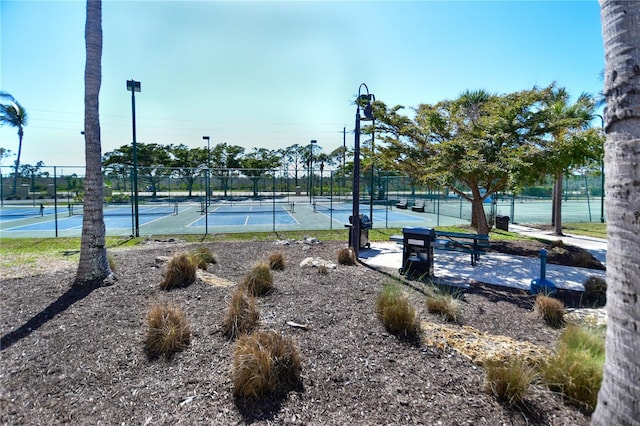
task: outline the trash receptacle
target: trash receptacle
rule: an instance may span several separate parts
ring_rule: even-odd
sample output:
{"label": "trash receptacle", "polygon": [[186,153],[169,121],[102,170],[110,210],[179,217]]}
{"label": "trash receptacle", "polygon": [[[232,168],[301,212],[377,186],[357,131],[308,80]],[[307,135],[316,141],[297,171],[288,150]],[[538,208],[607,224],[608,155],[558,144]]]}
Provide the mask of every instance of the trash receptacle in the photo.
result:
{"label": "trash receptacle", "polygon": [[[359,222],[360,232],[358,236],[359,240],[357,243],[359,248],[369,248],[370,246],[368,237],[369,231],[372,227],[372,222],[368,215],[360,214],[359,217]],[[349,223],[353,225],[353,217],[349,215]]]}
{"label": "trash receptacle", "polygon": [[402,267],[399,272],[409,278],[428,278],[433,276],[433,268],[434,264],[433,255],[433,243],[435,240],[435,231],[430,228],[403,228],[403,258]]}
{"label": "trash receptacle", "polygon": [[510,217],[508,216],[497,215],[495,220],[496,224],[496,228],[501,230],[508,231],[509,229],[509,225]]}

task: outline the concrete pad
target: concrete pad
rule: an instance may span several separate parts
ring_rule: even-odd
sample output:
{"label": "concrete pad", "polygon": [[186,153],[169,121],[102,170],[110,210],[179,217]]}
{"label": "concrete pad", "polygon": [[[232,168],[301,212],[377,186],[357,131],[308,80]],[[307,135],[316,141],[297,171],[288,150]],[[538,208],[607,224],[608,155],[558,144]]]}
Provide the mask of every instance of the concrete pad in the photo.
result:
{"label": "concrete pad", "polygon": [[[468,254],[435,250],[434,258],[434,277],[446,280],[465,281],[469,284],[477,282],[520,289],[529,290],[532,279],[540,278],[540,259],[527,257],[509,255],[501,253],[489,253],[481,256],[475,267],[471,265],[470,258]],[[579,291],[584,291],[583,283],[591,276],[605,277],[605,271],[595,270],[590,269],[547,264],[546,269],[546,279],[555,283],[558,288]],[[373,242],[371,249],[360,249],[360,260],[370,266],[398,270],[402,265],[402,245],[390,242]]]}

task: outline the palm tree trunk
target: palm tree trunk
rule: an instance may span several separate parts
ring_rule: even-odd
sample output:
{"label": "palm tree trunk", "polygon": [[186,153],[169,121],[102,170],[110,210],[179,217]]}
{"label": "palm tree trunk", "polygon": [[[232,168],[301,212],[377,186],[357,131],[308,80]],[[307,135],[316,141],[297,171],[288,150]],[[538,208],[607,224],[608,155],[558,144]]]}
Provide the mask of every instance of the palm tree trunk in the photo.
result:
{"label": "palm tree trunk", "polygon": [[19,142],[18,151],[15,163],[14,176],[12,192],[12,196],[17,194],[17,184],[19,172],[19,168],[21,153],[23,136],[24,132],[21,126],[18,130]]}
{"label": "palm tree trunk", "polygon": [[562,192],[563,178],[563,174],[561,171],[556,173],[555,178],[553,193],[553,218],[552,222],[554,227],[554,231],[556,235],[563,236],[562,217]]}
{"label": "palm tree trunk", "polygon": [[607,259],[607,307],[606,355],[603,380],[598,396],[598,403],[591,420],[593,425],[627,425],[638,424],[640,417],[640,320],[640,200],[638,188],[638,165],[640,161],[640,36],[640,1],[601,0],[601,13],[605,51],[605,82],[604,93],[606,98],[605,127],[607,138],[605,146],[606,199],[608,244]]}
{"label": "palm tree trunk", "polygon": [[80,260],[74,284],[79,285],[100,283],[112,275],[108,262],[105,239],[105,228],[102,203],[102,191],[103,183],[101,157],[101,147],[99,113],[99,95],[101,80],[102,31],[101,20],[101,0],[87,0],[87,18],[85,30],[86,48],[85,87],[85,158],[86,164],[84,208]]}

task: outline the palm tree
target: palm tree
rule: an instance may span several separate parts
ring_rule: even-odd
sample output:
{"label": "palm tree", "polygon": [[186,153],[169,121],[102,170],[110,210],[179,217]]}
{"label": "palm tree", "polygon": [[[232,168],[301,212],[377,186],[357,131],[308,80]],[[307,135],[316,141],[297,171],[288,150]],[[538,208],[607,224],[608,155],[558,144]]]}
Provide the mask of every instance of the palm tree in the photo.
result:
{"label": "palm tree", "polygon": [[112,274],[108,262],[105,238],[105,228],[102,201],[103,176],[102,175],[100,127],[98,101],[101,82],[101,61],[102,49],[101,0],[87,0],[87,16],[85,30],[86,54],[85,77],[85,123],[84,127],[85,143],[85,156],[86,168],[84,209],[80,257],[78,269],[74,285],[78,286],[101,283]]}
{"label": "palm tree", "polygon": [[28,117],[25,109],[7,92],[0,92],[0,99],[6,99],[10,102],[6,104],[0,104],[0,126],[5,125],[5,124],[18,129],[19,143],[16,161],[15,162],[14,178],[12,190],[12,195],[16,194],[18,174],[24,129],[28,122]]}
{"label": "palm tree", "polygon": [[608,246],[607,259],[607,306],[606,355],[603,380],[598,396],[598,403],[592,418],[593,425],[627,425],[638,424],[640,417],[640,338],[640,281],[637,276],[640,263],[640,194],[638,190],[638,166],[640,159],[640,76],[638,69],[640,57],[640,2],[619,0],[601,0],[601,14],[605,52],[605,77],[604,90],[607,106],[604,113],[607,139],[605,146],[605,164],[607,179],[606,194]]}
{"label": "palm tree", "polygon": [[545,160],[546,165],[552,169],[555,179],[553,191],[552,210],[552,222],[554,226],[554,230],[557,235],[562,235],[562,222],[561,217],[563,176],[568,170],[570,166],[580,165],[575,163],[588,156],[589,139],[583,138],[581,132],[589,127],[589,123],[594,117],[595,101],[591,95],[584,93],[579,96],[575,103],[571,104],[568,92],[563,88],[554,88],[544,102],[548,119],[549,131],[552,137],[549,149],[550,154]]}

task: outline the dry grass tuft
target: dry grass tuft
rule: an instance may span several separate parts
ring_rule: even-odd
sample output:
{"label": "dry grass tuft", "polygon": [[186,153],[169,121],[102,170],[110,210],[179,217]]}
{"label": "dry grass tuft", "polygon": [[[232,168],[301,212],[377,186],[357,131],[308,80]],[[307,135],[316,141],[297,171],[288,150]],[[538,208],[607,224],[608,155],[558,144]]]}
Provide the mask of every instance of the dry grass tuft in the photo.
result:
{"label": "dry grass tuft", "polygon": [[564,323],[564,304],[557,299],[540,294],[536,298],[534,306],[534,312],[548,324],[553,327],[561,327]]}
{"label": "dry grass tuft", "polygon": [[230,339],[236,339],[242,334],[249,333],[255,329],[259,322],[259,311],[256,305],[254,297],[246,294],[242,288],[238,288],[233,294],[223,322],[223,334]]}
{"label": "dry grass tuft", "polygon": [[581,407],[590,412],[595,409],[598,394],[602,381],[605,356],[604,335],[598,331],[579,327],[574,325],[569,325],[561,335],[556,353],[548,359],[541,369],[543,380],[551,390],[560,392],[566,396],[570,402]]}
{"label": "dry grass tuft", "polygon": [[199,246],[191,253],[191,257],[193,262],[198,269],[206,270],[209,264],[216,264],[217,262],[214,255],[208,247],[204,246]]}
{"label": "dry grass tuft", "polygon": [[606,305],[606,299],[607,285],[606,280],[600,277],[596,276],[590,276],[584,284],[584,288],[583,301],[585,304],[589,304],[597,306],[602,306]]}
{"label": "dry grass tuft", "polygon": [[150,309],[147,316],[147,323],[148,329],[145,344],[145,349],[149,355],[154,356],[164,355],[169,357],[175,353],[183,350],[189,345],[191,336],[190,328],[181,309],[176,306],[169,304],[154,304]]}
{"label": "dry grass tuft", "polygon": [[280,392],[284,392],[300,381],[301,361],[299,352],[291,338],[284,337],[273,331],[261,331],[249,335],[245,334],[240,336],[236,343],[233,360],[234,394],[241,397],[259,399]]}
{"label": "dry grass tuft", "polygon": [[281,252],[276,252],[269,255],[269,265],[271,269],[272,270],[276,270],[281,271],[285,269],[285,257],[283,253]]}
{"label": "dry grass tuft", "polygon": [[387,284],[378,295],[376,301],[376,315],[381,320],[387,331],[394,334],[406,337],[414,338],[418,336],[420,332],[420,328],[415,309],[411,304],[406,294],[401,291],[398,287],[392,284]]}
{"label": "dry grass tuft", "polygon": [[510,406],[524,405],[524,397],[536,375],[534,369],[521,360],[515,359],[506,363],[499,361],[492,361],[485,364],[486,377],[485,386],[485,391],[503,401]]}
{"label": "dry grass tuft", "polygon": [[430,313],[441,315],[448,321],[453,322],[458,322],[462,311],[462,307],[460,302],[457,298],[450,294],[443,294],[437,293],[431,296],[427,296],[426,301],[427,308]]}
{"label": "dry grass tuft", "polygon": [[115,260],[115,258],[112,254],[108,254],[107,258],[108,260],[109,267],[112,272],[116,272],[116,268],[117,268]]}
{"label": "dry grass tuft", "polygon": [[329,271],[329,270],[326,265],[319,265],[318,267],[318,271],[320,275],[328,275]]}
{"label": "dry grass tuft", "polygon": [[352,249],[347,247],[343,247],[338,250],[337,256],[338,264],[343,265],[352,266],[356,264],[355,254]]}
{"label": "dry grass tuft", "polygon": [[253,296],[259,296],[267,294],[273,287],[273,274],[268,264],[260,261],[245,277],[242,286],[247,292],[249,294]]}
{"label": "dry grass tuft", "polygon": [[185,253],[180,253],[171,257],[167,264],[166,270],[164,274],[163,279],[160,284],[160,288],[164,290],[169,290],[178,287],[185,287],[195,281],[196,277],[196,267],[192,260],[191,256]]}

